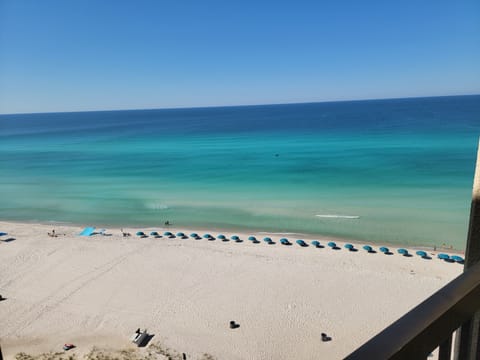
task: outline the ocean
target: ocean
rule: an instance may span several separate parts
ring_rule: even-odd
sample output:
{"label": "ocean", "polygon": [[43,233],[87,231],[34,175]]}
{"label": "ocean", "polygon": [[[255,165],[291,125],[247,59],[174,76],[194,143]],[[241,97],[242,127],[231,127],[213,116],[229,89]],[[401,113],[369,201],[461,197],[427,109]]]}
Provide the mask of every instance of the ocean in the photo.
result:
{"label": "ocean", "polygon": [[275,105],[177,109],[0,115],[0,219],[7,221],[67,223],[102,226],[161,226],[166,220],[178,227],[327,235],[376,243],[428,246],[445,244],[461,250],[465,246],[475,161],[480,130],[480,96],[441,97]]}

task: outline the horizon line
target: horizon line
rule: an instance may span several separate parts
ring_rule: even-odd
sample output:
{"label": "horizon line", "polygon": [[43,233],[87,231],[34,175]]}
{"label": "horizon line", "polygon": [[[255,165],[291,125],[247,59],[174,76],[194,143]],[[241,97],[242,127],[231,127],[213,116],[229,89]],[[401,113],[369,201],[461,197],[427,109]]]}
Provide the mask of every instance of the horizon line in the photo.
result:
{"label": "horizon line", "polygon": [[393,100],[412,99],[433,98],[452,97],[471,96],[480,96],[480,92],[479,94],[463,94],[443,95],[421,96],[417,96],[377,98],[351,99],[343,99],[333,100],[315,101],[295,102],[273,103],[254,104],[224,105],[187,106],[181,106],[161,107],[157,108],[153,107],[141,108],[128,108],[87,110],[57,111],[22,112],[4,113],[0,113],[0,116],[9,115],[23,115],[46,114],[76,113],[99,112],[130,111],[170,110],[191,109],[225,108],[232,107],[243,107],[266,106],[293,105],[327,103],[348,102],[374,101],[383,100]]}

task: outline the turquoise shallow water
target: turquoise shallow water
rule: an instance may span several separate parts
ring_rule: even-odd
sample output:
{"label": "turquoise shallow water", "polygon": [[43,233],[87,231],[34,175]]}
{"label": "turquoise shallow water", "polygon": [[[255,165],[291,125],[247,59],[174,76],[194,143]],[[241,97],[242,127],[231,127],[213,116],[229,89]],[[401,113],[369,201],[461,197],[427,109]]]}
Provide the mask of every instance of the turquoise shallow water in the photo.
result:
{"label": "turquoise shallow water", "polygon": [[476,149],[480,132],[480,96],[453,97],[194,109],[126,111],[16,115],[0,115],[0,186],[2,190],[0,218],[4,220],[27,221],[59,221],[80,224],[154,226],[168,220],[178,226],[191,226],[321,234],[364,240],[417,245],[450,244],[457,248],[463,248],[466,235]]}

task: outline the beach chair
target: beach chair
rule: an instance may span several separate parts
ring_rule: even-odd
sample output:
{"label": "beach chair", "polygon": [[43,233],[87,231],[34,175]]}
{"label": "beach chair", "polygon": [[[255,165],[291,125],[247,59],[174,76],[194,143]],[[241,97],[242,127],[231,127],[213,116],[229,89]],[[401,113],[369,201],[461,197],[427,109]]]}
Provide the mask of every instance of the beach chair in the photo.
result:
{"label": "beach chair", "polygon": [[299,246],[303,247],[307,247],[308,246],[305,242],[304,240],[298,239],[300,240],[296,240],[296,242]]}
{"label": "beach chair", "polygon": [[444,253],[441,253],[437,255],[438,258],[442,260],[450,260],[450,256],[449,255]]}
{"label": "beach chair", "polygon": [[379,251],[385,254],[388,254],[389,252],[389,248],[385,247],[381,247],[380,246]]}
{"label": "beach chair", "polygon": [[429,258],[426,252],[421,250],[417,250],[419,251],[416,251],[416,255],[417,255],[424,259],[428,259]]}
{"label": "beach chair", "polygon": [[364,245],[366,246],[363,246],[363,249],[367,251],[369,253],[373,253],[374,251],[372,247],[368,245]]}
{"label": "beach chair", "polygon": [[452,255],[450,258],[455,262],[462,264],[464,263],[464,258],[463,258],[460,256],[456,255]]}
{"label": "beach chair", "polygon": [[145,342],[148,337],[149,336],[146,329],[144,330],[137,329],[137,330],[131,338],[131,341],[137,345],[139,348]]}

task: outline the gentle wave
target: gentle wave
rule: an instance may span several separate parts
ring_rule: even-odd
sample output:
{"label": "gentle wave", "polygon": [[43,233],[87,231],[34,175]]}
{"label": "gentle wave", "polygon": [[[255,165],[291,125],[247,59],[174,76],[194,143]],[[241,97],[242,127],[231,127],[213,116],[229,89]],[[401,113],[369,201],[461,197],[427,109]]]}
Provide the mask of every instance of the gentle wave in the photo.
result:
{"label": "gentle wave", "polygon": [[325,218],[330,218],[347,219],[359,219],[360,217],[361,216],[353,215],[344,215],[326,214],[317,214],[316,217]]}

